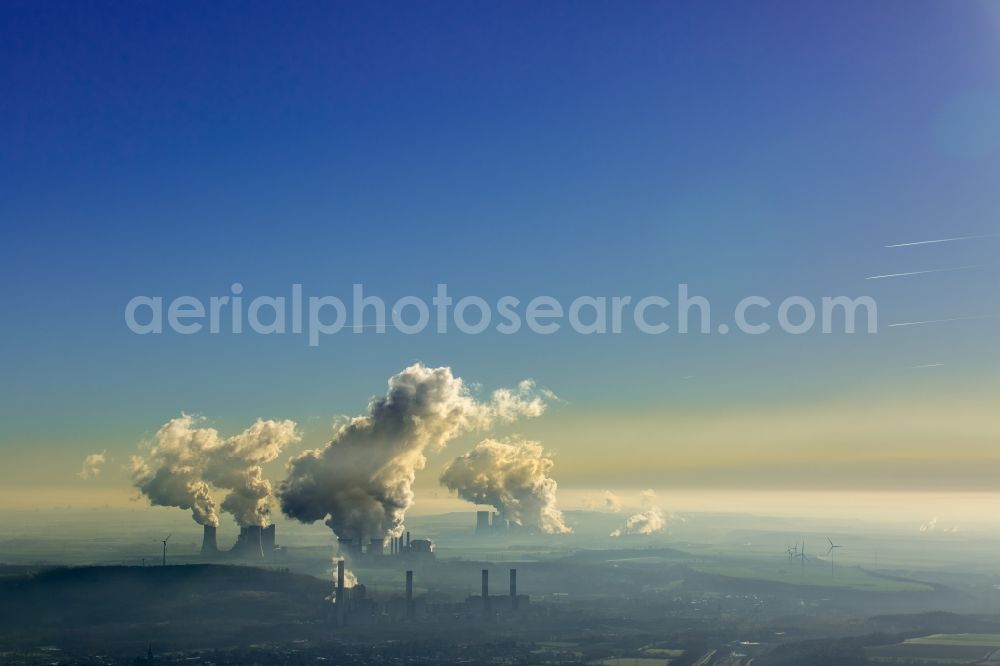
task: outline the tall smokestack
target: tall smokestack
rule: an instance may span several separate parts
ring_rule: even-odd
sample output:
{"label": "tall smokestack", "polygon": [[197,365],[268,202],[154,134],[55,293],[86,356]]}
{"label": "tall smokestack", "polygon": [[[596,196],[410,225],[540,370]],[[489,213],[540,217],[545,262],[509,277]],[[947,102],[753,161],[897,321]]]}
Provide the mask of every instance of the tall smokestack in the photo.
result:
{"label": "tall smokestack", "polygon": [[510,576],[510,581],[509,585],[510,591],[510,598],[511,608],[514,612],[518,609],[517,592],[517,571],[515,568],[511,568],[509,572]]}
{"label": "tall smokestack", "polygon": [[406,570],[406,611],[407,619],[411,620],[414,618],[415,612],[413,597],[413,570]]}
{"label": "tall smokestack", "polygon": [[346,612],[345,577],[345,560],[342,558],[338,560],[337,575],[337,586],[335,602],[336,603],[337,619],[338,625],[343,626]]}
{"label": "tall smokestack", "polygon": [[481,574],[482,586],[482,593],[484,613],[485,617],[488,619],[490,615],[489,583],[488,580],[488,569],[483,569]]}
{"label": "tall smokestack", "polygon": [[406,551],[409,552],[410,548],[410,531],[406,531]]}
{"label": "tall smokestack", "polygon": [[203,525],[203,541],[201,549],[201,556],[212,556],[218,553],[217,540],[217,528],[212,525]]}

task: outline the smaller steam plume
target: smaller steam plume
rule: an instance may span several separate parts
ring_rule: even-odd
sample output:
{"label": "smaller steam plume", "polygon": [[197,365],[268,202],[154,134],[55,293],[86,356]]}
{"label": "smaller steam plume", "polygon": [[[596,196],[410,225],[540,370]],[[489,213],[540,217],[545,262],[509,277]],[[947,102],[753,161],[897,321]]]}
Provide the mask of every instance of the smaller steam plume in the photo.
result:
{"label": "smaller steam plume", "polygon": [[613,492],[605,490],[599,498],[594,498],[588,499],[585,503],[585,507],[590,510],[601,511],[608,513],[618,513],[622,511],[623,506],[620,498]]}
{"label": "smaller steam plume", "polygon": [[609,536],[616,537],[634,535],[650,535],[664,530],[666,526],[666,520],[659,508],[652,508],[629,517],[626,521],[625,527],[613,531]]}
{"label": "smaller steam plume", "polygon": [[[330,573],[334,586],[332,592],[326,599],[332,603],[336,603],[336,598],[338,567],[339,557],[334,557],[332,561],[333,565]],[[355,574],[349,569],[345,568],[344,586],[346,590],[354,587],[358,584],[358,580]]]}
{"label": "smaller steam plume", "polygon": [[102,467],[107,461],[106,451],[90,454],[85,457],[80,470],[76,475],[83,480],[91,480],[96,478],[100,475]]}
{"label": "smaller steam plume", "polygon": [[512,440],[502,441],[486,439],[469,452],[453,460],[440,476],[441,483],[469,502],[494,506],[502,517],[514,524],[536,528],[548,534],[562,534],[571,532],[556,502],[557,482],[548,475],[554,464],[538,442]]}
{"label": "smaller steam plume", "polygon": [[641,504],[644,510],[627,518],[624,528],[620,528],[613,531],[609,536],[616,537],[638,535],[649,535],[663,531],[666,527],[667,521],[661,509],[657,505],[657,495],[652,489],[643,490],[640,497]]}
{"label": "smaller steam plume", "polygon": [[[921,525],[919,529],[920,533],[928,533],[938,530],[938,517],[934,516],[930,521]],[[961,529],[957,526],[950,527],[945,527],[940,529],[940,532],[945,533],[958,533]]]}

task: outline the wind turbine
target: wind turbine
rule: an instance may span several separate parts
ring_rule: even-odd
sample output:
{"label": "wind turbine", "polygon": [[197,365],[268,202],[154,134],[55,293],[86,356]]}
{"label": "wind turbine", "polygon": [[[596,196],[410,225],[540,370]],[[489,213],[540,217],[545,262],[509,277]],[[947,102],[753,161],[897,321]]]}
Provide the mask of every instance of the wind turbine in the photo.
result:
{"label": "wind turbine", "polygon": [[828,536],[829,547],[825,555],[830,556],[831,568],[831,576],[835,575],[834,574],[834,558],[833,551],[836,549],[841,547],[841,545],[835,544]]}
{"label": "wind turbine", "polygon": [[162,566],[166,566],[166,556],[167,542],[172,535],[172,533],[162,540]]}

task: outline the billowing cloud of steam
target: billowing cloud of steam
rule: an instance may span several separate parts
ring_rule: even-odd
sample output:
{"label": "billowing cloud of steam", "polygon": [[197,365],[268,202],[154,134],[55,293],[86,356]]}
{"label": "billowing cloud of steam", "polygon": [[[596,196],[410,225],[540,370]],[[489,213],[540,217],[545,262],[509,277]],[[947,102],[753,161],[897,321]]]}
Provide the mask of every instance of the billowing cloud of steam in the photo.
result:
{"label": "billowing cloud of steam", "polygon": [[638,513],[634,514],[627,518],[624,528],[614,530],[609,536],[616,537],[635,535],[650,535],[665,530],[667,523],[667,519],[659,506],[658,496],[653,489],[645,489],[640,494],[640,505],[643,509]]}
{"label": "billowing cloud of steam", "polygon": [[569,533],[571,529],[565,524],[562,512],[557,507],[556,498],[557,482],[548,475],[554,464],[538,442],[509,440],[501,441],[486,439],[469,452],[453,460],[440,476],[441,483],[464,499],[474,503],[494,506],[503,518],[515,524],[536,528],[551,534]]}
{"label": "billowing cloud of steam", "polygon": [[[921,525],[919,529],[920,533],[927,533],[936,531],[938,528],[938,517],[934,516],[930,521]],[[959,526],[953,526],[951,527],[945,527],[940,530],[943,533],[956,533],[960,531]]]}
{"label": "billowing cloud of steam", "polygon": [[524,416],[538,416],[545,410],[544,395],[529,381],[522,382],[515,390],[499,389],[485,402],[474,398],[460,379],[448,367],[431,368],[416,364],[389,378],[387,395],[370,400],[367,414],[352,418],[338,429],[333,439],[323,448],[303,452],[290,461],[287,475],[279,490],[282,511],[289,517],[307,523],[322,520],[339,536],[361,540],[400,535],[406,510],[413,504],[412,486],[417,471],[426,466],[425,449],[443,446],[450,440],[464,433],[487,428],[498,422],[508,422]]}
{"label": "billowing cloud of steam", "polygon": [[633,515],[628,518],[623,529],[616,529],[609,536],[616,537],[634,535],[650,535],[664,530],[666,526],[667,522],[660,509],[655,507]]}
{"label": "billowing cloud of steam", "polygon": [[584,504],[587,509],[609,513],[617,513],[621,512],[623,507],[621,499],[613,492],[605,490],[599,498],[591,498],[586,500]]}
{"label": "billowing cloud of steam", "polygon": [[85,457],[80,470],[76,475],[83,480],[91,480],[96,478],[100,475],[102,467],[107,461],[107,451],[89,454]]}
{"label": "billowing cloud of steam", "polygon": [[220,507],[232,515],[240,526],[260,525],[265,526],[269,523],[272,489],[270,482],[263,478],[262,464],[275,460],[286,446],[300,440],[294,421],[258,420],[240,434],[223,439],[214,428],[196,428],[196,420],[188,415],[183,415],[162,426],[149,444],[145,455],[132,457],[132,483],[155,506],[175,507],[190,510],[195,521],[205,525],[218,525],[217,505],[212,496],[212,489],[229,490]]}

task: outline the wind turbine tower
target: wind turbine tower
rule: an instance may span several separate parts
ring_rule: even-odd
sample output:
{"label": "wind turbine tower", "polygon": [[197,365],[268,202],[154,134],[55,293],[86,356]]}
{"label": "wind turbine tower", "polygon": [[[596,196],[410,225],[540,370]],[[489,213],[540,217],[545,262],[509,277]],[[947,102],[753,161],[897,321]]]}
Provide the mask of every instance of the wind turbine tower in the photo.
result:
{"label": "wind turbine tower", "polygon": [[826,553],[826,555],[830,556],[831,572],[831,577],[835,576],[834,575],[834,550],[841,547],[840,545],[834,544],[828,536],[829,547]]}
{"label": "wind turbine tower", "polygon": [[166,556],[167,542],[172,535],[170,533],[167,537],[161,540],[162,544],[162,566],[166,566]]}

